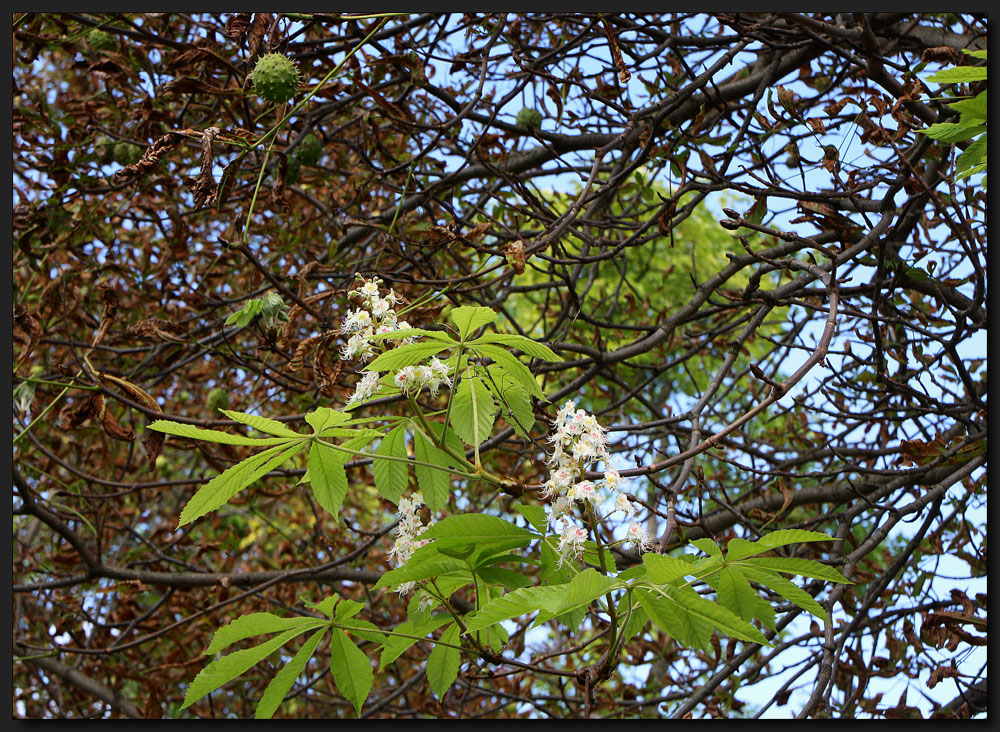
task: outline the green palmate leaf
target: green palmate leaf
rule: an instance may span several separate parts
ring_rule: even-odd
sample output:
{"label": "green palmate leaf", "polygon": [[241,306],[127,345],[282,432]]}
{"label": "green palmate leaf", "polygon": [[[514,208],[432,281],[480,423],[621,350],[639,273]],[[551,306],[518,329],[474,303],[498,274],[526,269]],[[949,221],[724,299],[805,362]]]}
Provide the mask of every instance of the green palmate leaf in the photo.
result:
{"label": "green palmate leaf", "polygon": [[382,652],[379,656],[379,663],[378,670],[380,671],[401,656],[412,645],[421,641],[428,633],[432,633],[446,623],[451,620],[451,616],[446,613],[439,613],[420,621],[414,620],[409,620],[397,626],[392,632],[399,635],[388,635],[382,643]]}
{"label": "green palmate leaf", "polygon": [[312,427],[314,434],[320,434],[326,429],[342,425],[350,420],[350,415],[337,411],[327,407],[321,407],[310,413],[305,416],[306,422]]}
{"label": "green palmate leaf", "polygon": [[475,541],[493,538],[524,538],[528,540],[539,538],[537,534],[498,517],[486,514],[457,514],[446,517],[423,532],[418,538],[423,539],[455,539]]}
{"label": "green palmate leaf", "polygon": [[987,150],[986,146],[987,138],[985,134],[972,143],[956,160],[956,169],[961,172],[972,169],[979,166],[985,166],[986,162]]}
{"label": "green palmate leaf", "polygon": [[949,104],[951,108],[961,113],[961,121],[965,124],[985,124],[987,121],[987,91],[982,91],[973,98],[962,100]]}
{"label": "green palmate leaf", "polygon": [[435,630],[451,620],[451,615],[442,612],[421,621],[409,620],[396,627],[392,632],[399,635],[388,635],[383,642],[380,658],[379,672],[413,645]]}
{"label": "green palmate leaf", "polygon": [[454,345],[459,345],[448,334],[441,331],[435,331],[416,328],[406,328],[384,333],[376,334],[369,336],[369,340],[391,340],[413,337],[430,337]]}
{"label": "green palmate leaf", "polygon": [[963,141],[971,138],[985,131],[987,126],[980,124],[968,124],[943,122],[933,124],[920,132],[934,139],[947,143],[954,143]]}
{"label": "green palmate leaf", "polygon": [[371,622],[357,618],[352,618],[340,626],[349,636],[354,635],[360,638],[376,643],[382,643],[385,638],[385,633]]}
{"label": "green palmate leaf", "polygon": [[478,563],[477,566],[491,566],[504,563],[529,564],[538,567],[541,563],[539,559],[521,554],[503,554],[496,556],[492,556]]}
{"label": "green palmate leaf", "polygon": [[515,503],[512,507],[520,513],[528,522],[533,528],[541,534],[545,534],[547,527],[547,518],[545,510],[542,506],[536,505]]}
{"label": "green palmate leaf", "polygon": [[508,351],[498,346],[490,345],[474,345],[475,350],[481,355],[491,357],[515,383],[530,394],[540,399],[544,399],[544,395],[535,377],[527,367]]}
{"label": "green palmate leaf", "polygon": [[757,541],[752,542],[737,538],[730,541],[727,546],[726,561],[733,561],[791,544],[796,543],[823,541],[830,541],[831,537],[820,532],[792,529],[774,531]]}
{"label": "green palmate leaf", "polygon": [[486,385],[494,394],[496,399],[503,409],[504,416],[508,423],[520,437],[527,438],[535,423],[535,417],[529,393],[517,385],[514,380],[503,368],[492,364],[488,369],[489,378],[485,380]]}
{"label": "green palmate leaf", "polygon": [[494,321],[497,315],[492,309],[484,307],[463,306],[454,309],[451,314],[451,320],[458,327],[461,339],[466,340],[474,331],[483,326]]}
{"label": "green palmate leaf", "polygon": [[726,634],[739,639],[764,645],[770,645],[767,640],[760,631],[728,609],[714,602],[705,599],[689,588],[677,588],[667,587],[666,591],[669,597],[683,607],[686,612],[706,623],[710,623]]}
{"label": "green palmate leaf", "polygon": [[[179,437],[222,444],[249,446],[277,445],[286,444],[290,441],[286,438],[252,438],[239,435],[235,435],[219,431],[198,428],[188,425],[162,420],[158,420],[148,425],[148,429]],[[302,435],[295,435],[301,439]]]}
{"label": "green palmate leaf", "polygon": [[648,572],[646,566],[642,565],[635,565],[621,572],[617,576],[618,580],[623,582],[636,579],[647,576]]}
{"label": "green palmate leaf", "polygon": [[240,327],[246,327],[264,308],[264,302],[260,299],[250,299],[244,306],[244,307],[228,316],[224,325],[230,325],[235,324]]}
{"label": "green palmate leaf", "polygon": [[717,572],[705,577],[704,581],[716,590],[719,602],[724,607],[730,610],[744,620],[749,620],[756,617],[773,627],[773,610],[769,604],[758,595],[743,575],[730,566],[723,566]]}
{"label": "green palmate leaf", "polygon": [[368,371],[393,371],[419,363],[439,353],[449,347],[449,343],[435,341],[433,342],[424,342],[402,345],[380,355],[364,368]]}
{"label": "green palmate leaf", "polygon": [[500,344],[515,348],[534,358],[551,362],[559,362],[563,359],[558,356],[547,346],[524,336],[513,334],[486,334],[475,341],[471,344]]}
{"label": "green palmate leaf", "polygon": [[466,618],[466,632],[472,632],[484,629],[499,622],[540,610],[545,610],[553,614],[560,602],[565,585],[545,585],[519,589],[499,597],[483,607],[473,615]]}
{"label": "green palmate leaf", "polygon": [[310,447],[308,459],[308,468],[312,493],[321,507],[333,516],[337,517],[347,493],[348,483],[344,463],[334,450],[317,442],[313,442]]}
{"label": "green palmate leaf", "polygon": [[283,645],[309,629],[307,626],[288,630],[277,637],[251,648],[231,653],[207,665],[194,679],[188,689],[181,709],[186,708],[202,697],[244,673]]}
{"label": "green palmate leaf", "polygon": [[824,608],[807,592],[775,572],[743,563],[732,565],[738,571],[745,577],[769,588],[790,602],[812,614],[824,622],[828,622],[828,617]]}
{"label": "green palmate leaf", "polygon": [[296,678],[301,674],[303,669],[316,650],[327,629],[321,629],[308,638],[296,654],[275,676],[269,683],[257,705],[255,712],[255,719],[270,719],[291,688]]}
{"label": "green palmate leaf", "polygon": [[620,588],[624,585],[615,578],[602,575],[593,568],[587,568],[575,576],[568,584],[560,586],[561,592],[559,604],[551,612],[542,612],[536,620],[533,626],[537,626],[555,616],[563,614],[582,606],[586,606],[596,599],[615,589]]}
{"label": "green palmate leaf", "polygon": [[481,567],[476,570],[476,574],[488,583],[491,584],[504,586],[510,589],[518,589],[523,588],[530,584],[531,580],[522,573],[507,569],[498,567]]}
{"label": "green palmate leaf", "polygon": [[235,421],[248,425],[261,432],[279,437],[297,438],[302,439],[304,436],[292,430],[280,422],[275,420],[256,415],[252,415],[235,411],[220,409],[219,411]]}
{"label": "green palmate leaf", "polygon": [[677,558],[648,552],[643,554],[642,559],[648,579],[657,584],[668,584],[682,578],[686,575],[694,574],[694,567],[689,563]]}
{"label": "green palmate leaf", "polygon": [[712,623],[688,612],[684,607],[671,597],[663,597],[644,590],[636,590],[634,594],[648,618],[683,646],[709,650],[714,627]]}
{"label": "green palmate leaf", "polygon": [[463,571],[468,574],[471,582],[471,573],[466,563],[460,560],[445,557],[437,554],[436,559],[427,561],[415,561],[416,552],[404,566],[386,572],[372,589],[379,589],[385,587],[394,588],[405,582],[422,580],[454,572]]}
{"label": "green palmate leaf", "polygon": [[705,553],[713,557],[722,557],[722,552],[721,548],[715,541],[706,538],[691,540],[691,544]]}
{"label": "green palmate leaf", "polygon": [[[583,620],[587,613],[588,609],[586,606],[579,606],[555,616],[555,620],[575,636],[580,633]],[[544,617],[541,615],[536,621],[537,623],[546,622]]]}
{"label": "green palmate leaf", "polygon": [[457,677],[461,662],[460,650],[444,644],[458,645],[460,630],[457,624],[452,624],[442,634],[429,655],[426,666],[426,673],[429,684],[438,697],[441,699],[454,682]]}
{"label": "green palmate leaf", "polygon": [[[375,457],[373,464],[373,471],[376,488],[382,496],[396,505],[408,485],[408,477],[407,464],[396,460],[379,459]],[[376,456],[389,457],[407,460],[404,425],[400,425],[387,433],[383,438],[376,452]]]}
{"label": "green palmate leaf", "polygon": [[224,505],[238,492],[288,460],[302,449],[304,443],[298,442],[287,449],[285,441],[284,445],[272,447],[233,466],[211,480],[198,490],[185,506],[179,518],[180,527]]}
{"label": "green palmate leaf", "polygon": [[451,474],[449,469],[450,461],[447,455],[432,444],[419,432],[415,432],[413,442],[414,456],[417,461],[439,466],[439,470],[422,465],[415,465],[414,470],[418,486],[428,507],[434,513],[445,506],[450,494]]}
{"label": "green palmate leaf", "polygon": [[[649,619],[645,609],[630,595],[624,595],[618,605],[618,616],[627,619],[620,635],[623,642],[628,642],[642,631]],[[629,610],[630,604],[632,605],[630,615]]]}
{"label": "green palmate leaf", "polygon": [[942,70],[928,76],[927,79],[938,83],[965,83],[983,80],[987,80],[987,67],[983,66],[979,67],[961,66]]}
{"label": "green palmate leaf", "polygon": [[844,584],[854,584],[834,569],[817,561],[795,558],[765,557],[742,560],[745,564],[784,573],[793,574]]}
{"label": "green palmate leaf", "polygon": [[456,434],[467,444],[474,446],[482,444],[491,434],[496,415],[496,406],[491,393],[479,377],[467,377],[462,379],[452,401],[450,415],[450,422]]}
{"label": "green palmate leaf", "polygon": [[755,199],[755,202],[752,207],[748,210],[744,216],[745,219],[751,223],[760,225],[767,211],[767,196],[760,196]]}
{"label": "green palmate leaf", "polygon": [[314,603],[304,598],[300,598],[305,605],[310,608],[322,613],[329,618],[333,618],[334,607],[341,598],[337,595],[332,595],[323,599],[318,602]]}
{"label": "green palmate leaf", "polygon": [[205,655],[212,655],[240,640],[260,635],[277,632],[281,632],[296,628],[306,630],[324,625],[325,621],[319,618],[299,617],[281,617],[267,612],[260,612],[241,616],[216,631],[210,644],[204,652]]}
{"label": "green palmate leaf", "polygon": [[368,658],[340,628],[334,628],[331,638],[331,670],[338,690],[352,703],[358,717],[365,700],[370,692],[375,677]]}
{"label": "green palmate leaf", "polygon": [[337,604],[335,610],[335,620],[341,622],[356,616],[366,606],[362,603],[348,599],[344,599]]}

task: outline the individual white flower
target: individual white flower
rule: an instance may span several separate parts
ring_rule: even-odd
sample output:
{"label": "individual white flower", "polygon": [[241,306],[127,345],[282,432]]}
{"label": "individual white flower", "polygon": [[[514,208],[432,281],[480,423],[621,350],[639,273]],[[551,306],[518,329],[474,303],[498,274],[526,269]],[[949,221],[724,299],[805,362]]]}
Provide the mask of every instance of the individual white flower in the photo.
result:
{"label": "individual white flower", "polygon": [[394,382],[396,386],[406,390],[413,386],[415,382],[415,372],[413,366],[408,366],[398,370],[394,376]]}
{"label": "individual white flower", "polygon": [[372,315],[381,320],[390,312],[390,304],[384,299],[377,298],[372,301],[371,310]]}
{"label": "individual white flower", "polygon": [[379,298],[379,289],[375,279],[371,280],[366,280],[359,290],[360,294],[365,297],[371,299]]}
{"label": "individual white flower", "polygon": [[560,494],[568,490],[572,483],[574,476],[574,472],[567,468],[560,468],[552,473],[550,479],[544,484],[542,495],[546,498],[551,498]]}
{"label": "individual white flower", "polygon": [[370,313],[366,310],[360,308],[349,311],[342,322],[342,331],[349,332],[360,331],[372,325],[372,321]]}
{"label": "individual white flower", "polygon": [[385,295],[384,300],[388,302],[390,306],[393,306],[401,302],[402,302],[402,298],[394,292],[394,291],[391,287],[387,295]]}
{"label": "individual white flower", "polygon": [[437,604],[438,600],[426,592],[424,592],[417,596],[417,612],[425,612],[434,608]]}
{"label": "individual white flower", "polygon": [[568,496],[561,496],[552,502],[548,519],[550,523],[554,523],[560,519],[572,513],[573,509],[573,502]]}
{"label": "individual white flower", "polygon": [[603,502],[603,498],[597,490],[596,485],[591,481],[586,480],[575,483],[571,488],[569,492],[569,498],[573,500],[585,501],[589,501],[592,505],[596,506]]}
{"label": "individual white flower", "polygon": [[341,358],[347,360],[352,358],[359,357],[365,360],[374,355],[374,347],[366,335],[361,332],[350,337],[347,344],[341,350]]}
{"label": "individual white flower", "polygon": [[560,556],[560,566],[566,558],[577,559],[582,554],[584,542],[587,536],[586,530],[580,527],[572,525],[565,519],[563,519],[563,530],[560,535],[558,549]]}
{"label": "individual white flower", "polygon": [[609,468],[604,472],[604,484],[607,489],[612,492],[616,491],[624,482],[620,475],[616,470]]}
{"label": "individual white flower", "polygon": [[630,519],[634,518],[637,509],[635,507],[628,499],[624,493],[621,493],[616,496],[615,507],[615,511],[622,511]]}
{"label": "individual white flower", "polygon": [[646,528],[640,522],[631,522],[628,527],[625,542],[639,548],[642,551],[649,551],[652,545],[652,541]]}
{"label": "individual white flower", "polygon": [[379,386],[380,373],[376,372],[367,372],[358,383],[355,391],[347,401],[348,405],[367,401],[375,392]]}

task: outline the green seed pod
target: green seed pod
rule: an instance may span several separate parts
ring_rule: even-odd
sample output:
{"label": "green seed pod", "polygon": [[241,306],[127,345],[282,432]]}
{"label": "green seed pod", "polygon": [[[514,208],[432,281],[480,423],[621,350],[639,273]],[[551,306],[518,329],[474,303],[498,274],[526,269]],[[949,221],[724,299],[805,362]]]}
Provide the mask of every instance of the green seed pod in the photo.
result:
{"label": "green seed pod", "polygon": [[88,32],[86,38],[88,46],[95,52],[116,50],[118,45],[117,40],[115,36],[102,30],[95,28]]}
{"label": "green seed pod", "polygon": [[532,128],[540,128],[543,118],[540,112],[532,108],[522,108],[516,118],[516,123],[521,126]]}
{"label": "green seed pod", "polygon": [[288,165],[286,175],[286,184],[292,185],[296,184],[300,179],[301,171],[301,163],[297,157],[294,154],[288,161]]}
{"label": "green seed pod", "polygon": [[319,159],[323,151],[322,143],[315,134],[309,132],[301,141],[294,151],[293,156],[300,164],[307,165],[315,165]]}
{"label": "green seed pod", "polygon": [[113,146],[112,157],[113,161],[123,166],[131,165],[137,162],[142,157],[142,152],[140,148],[128,142],[118,142]]}
{"label": "green seed pod", "polygon": [[273,53],[262,56],[258,61],[252,73],[252,78],[255,92],[266,101],[276,104],[284,103],[293,97],[298,90],[299,76],[296,66],[289,58],[281,54]]}
{"label": "green seed pod", "polygon": [[213,388],[208,394],[206,400],[206,404],[210,412],[214,414],[221,408],[224,409],[229,407],[229,399],[228,392],[221,388]]}

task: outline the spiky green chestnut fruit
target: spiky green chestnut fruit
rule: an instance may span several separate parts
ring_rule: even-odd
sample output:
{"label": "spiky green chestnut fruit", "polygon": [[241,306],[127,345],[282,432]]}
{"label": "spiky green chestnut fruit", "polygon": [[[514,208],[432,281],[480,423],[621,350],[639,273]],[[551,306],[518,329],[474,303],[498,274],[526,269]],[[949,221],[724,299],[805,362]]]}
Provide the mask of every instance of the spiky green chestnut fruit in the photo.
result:
{"label": "spiky green chestnut fruit", "polygon": [[252,75],[254,90],[263,100],[276,104],[284,103],[293,97],[297,92],[299,83],[299,75],[296,66],[288,57],[281,54],[273,53],[262,56],[257,62]]}
{"label": "spiky green chestnut fruit", "polygon": [[206,404],[210,412],[214,414],[221,408],[224,409],[229,407],[229,396],[227,391],[221,388],[213,388],[208,394],[206,400]]}
{"label": "spiky green chestnut fruit", "polygon": [[127,142],[117,142],[112,149],[112,158],[115,163],[124,166],[130,165],[138,162],[142,155],[141,149],[135,145]]}
{"label": "spiky green chestnut fruit", "polygon": [[94,51],[114,51],[117,47],[117,39],[111,34],[97,28],[88,32],[86,38],[88,46]]}
{"label": "spiky green chestnut fruit", "polygon": [[288,165],[286,175],[286,184],[291,185],[298,183],[301,175],[301,163],[297,157],[293,154],[288,161]]}
{"label": "spiky green chestnut fruit", "polygon": [[308,133],[301,141],[294,151],[293,156],[300,164],[309,166],[314,165],[319,159],[322,153],[322,144],[318,137],[312,133]]}
{"label": "spiky green chestnut fruit", "polygon": [[516,123],[521,126],[532,128],[540,128],[543,118],[540,112],[532,108],[522,108],[516,118]]}

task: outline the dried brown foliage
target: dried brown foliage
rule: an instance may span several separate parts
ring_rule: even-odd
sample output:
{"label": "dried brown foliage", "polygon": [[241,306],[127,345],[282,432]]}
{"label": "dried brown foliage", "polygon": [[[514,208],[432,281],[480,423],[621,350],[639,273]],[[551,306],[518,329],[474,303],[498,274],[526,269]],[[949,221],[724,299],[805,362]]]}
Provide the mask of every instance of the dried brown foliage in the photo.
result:
{"label": "dried brown foliage", "polygon": [[[351,492],[338,522],[297,487],[304,465],[276,472],[217,512],[179,530],[176,517],[198,485],[248,454],[242,448],[167,438],[144,427],[156,418],[235,431],[218,407],[281,418],[294,428],[317,406],[341,406],[357,382],[360,363],[339,360],[340,326],[357,273],[380,276],[412,305],[412,325],[434,324],[447,306],[493,306],[506,329],[549,343],[565,361],[534,366],[552,403],[538,403],[531,441],[504,429],[481,450],[497,471],[534,486],[545,479],[546,424],[563,401],[575,397],[613,428],[616,454],[665,551],[702,536],[726,540],[789,527],[823,530],[839,540],[801,549],[853,577],[856,586],[804,585],[831,610],[834,625],[820,628],[792,605],[779,608],[780,643],[764,651],[719,638],[713,652],[683,648],[648,625],[623,651],[639,668],[586,690],[573,680],[576,663],[595,661],[584,630],[603,627],[594,613],[569,640],[513,633],[506,653],[529,664],[496,666],[471,658],[448,695],[433,696],[422,673],[430,647],[419,643],[387,668],[362,713],[371,717],[732,717],[774,712],[807,716],[962,717],[985,708],[985,666],[970,651],[985,641],[985,577],[986,289],[985,192],[953,177],[956,150],[917,133],[949,115],[949,90],[923,84],[917,64],[979,63],[959,51],[987,46],[985,14],[841,14],[429,14],[390,18],[337,75],[316,86],[378,22],[339,14],[15,13],[13,89],[14,377],[14,407],[13,703],[18,718],[173,717],[214,630],[238,615],[261,610],[291,615],[331,592],[367,602],[364,618],[389,629],[403,620],[404,600],[369,591],[386,568],[393,508],[370,492],[371,465],[350,464]],[[310,665],[278,716],[318,719],[352,715],[323,662]],[[292,102],[277,110],[254,97],[248,79],[256,57],[271,51],[293,57],[305,82]],[[247,717],[277,667],[269,661],[178,716]],[[277,292],[289,307],[287,323],[224,324],[248,300]],[[468,508],[498,511],[510,498],[456,483]],[[321,140],[320,159],[305,164],[296,151],[310,134]],[[537,130],[514,124],[522,106],[543,113]],[[883,698],[884,679],[908,690]],[[827,322],[835,337],[817,347]]]}

